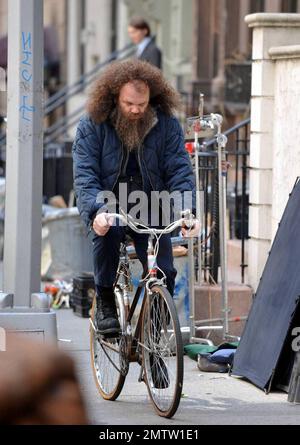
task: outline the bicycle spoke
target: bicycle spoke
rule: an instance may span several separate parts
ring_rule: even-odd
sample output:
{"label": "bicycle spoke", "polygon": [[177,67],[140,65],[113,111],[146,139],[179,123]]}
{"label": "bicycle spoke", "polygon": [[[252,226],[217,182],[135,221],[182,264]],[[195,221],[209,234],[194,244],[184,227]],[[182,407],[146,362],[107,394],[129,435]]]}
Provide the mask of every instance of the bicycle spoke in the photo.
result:
{"label": "bicycle spoke", "polygon": [[154,404],[160,415],[167,417],[171,417],[175,412],[179,404],[182,385],[183,374],[182,343],[179,323],[173,301],[167,291],[159,286],[155,286],[159,291],[151,293],[148,303],[145,307],[143,318],[143,362],[149,394]]}
{"label": "bicycle spoke", "polygon": [[114,347],[113,346],[112,344],[101,339],[100,340],[101,346],[105,346],[109,349],[113,351],[118,354],[119,354],[119,347],[118,349]]}
{"label": "bicycle spoke", "polygon": [[95,300],[94,302],[92,312],[93,314],[91,319],[90,336],[91,357],[93,370],[96,384],[100,393],[104,399],[115,400],[121,392],[125,379],[126,374],[122,368],[122,359],[120,349],[120,339],[115,338],[110,341],[100,336],[95,327],[93,322],[95,306]]}
{"label": "bicycle spoke", "polygon": [[[162,274],[161,280],[157,281],[152,279],[150,274],[144,274],[142,281],[147,290],[144,295],[141,316],[137,323],[136,329],[131,331],[131,325],[127,326],[128,320],[132,320],[136,304],[131,309],[129,304],[129,317],[124,302],[127,298],[130,282],[130,275],[128,257],[126,250],[126,244],[122,245],[119,265],[114,285],[115,295],[119,308],[119,318],[123,334],[118,345],[99,339],[94,324],[95,299],[92,311],[90,334],[92,366],[97,386],[103,398],[110,400],[115,400],[121,392],[133,353],[134,351],[139,363],[142,353],[142,369],[151,399],[159,415],[170,418],[174,415],[179,405],[182,388],[183,376],[183,351],[180,327],[174,302],[164,284],[166,276],[163,270],[156,265],[157,271]],[[162,229],[153,229],[136,222],[133,218],[123,212],[110,215],[122,221],[138,234],[151,234],[155,238],[154,257],[157,258],[160,240],[163,235],[171,232],[185,223],[191,223],[193,219],[192,212],[188,210],[183,213],[182,218]],[[136,350],[131,348],[133,341],[125,336],[131,332],[136,332],[137,338],[133,338]],[[138,299],[141,294],[136,294]]]}
{"label": "bicycle spoke", "polygon": [[[104,343],[100,342],[100,345],[103,351],[108,359],[116,370],[120,373],[121,373],[121,371],[116,365],[112,359],[109,355],[104,346],[108,343]],[[110,348],[107,349],[112,349],[110,350],[117,352],[118,354],[118,351],[116,349],[108,347]]]}

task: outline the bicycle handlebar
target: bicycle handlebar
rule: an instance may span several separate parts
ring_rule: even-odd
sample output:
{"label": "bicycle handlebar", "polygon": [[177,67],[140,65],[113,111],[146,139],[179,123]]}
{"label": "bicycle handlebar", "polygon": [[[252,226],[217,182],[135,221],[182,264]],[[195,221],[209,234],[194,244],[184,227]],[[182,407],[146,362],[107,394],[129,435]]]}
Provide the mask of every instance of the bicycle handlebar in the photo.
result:
{"label": "bicycle handlebar", "polygon": [[187,211],[182,212],[183,217],[167,226],[167,227],[163,229],[147,228],[139,228],[140,223],[136,222],[131,215],[127,214],[122,215],[117,213],[110,213],[108,217],[113,217],[123,221],[123,223],[127,225],[133,230],[137,233],[142,234],[167,234],[173,232],[176,228],[181,227],[184,225],[189,228],[192,228],[194,221],[194,217],[190,210],[185,210]]}

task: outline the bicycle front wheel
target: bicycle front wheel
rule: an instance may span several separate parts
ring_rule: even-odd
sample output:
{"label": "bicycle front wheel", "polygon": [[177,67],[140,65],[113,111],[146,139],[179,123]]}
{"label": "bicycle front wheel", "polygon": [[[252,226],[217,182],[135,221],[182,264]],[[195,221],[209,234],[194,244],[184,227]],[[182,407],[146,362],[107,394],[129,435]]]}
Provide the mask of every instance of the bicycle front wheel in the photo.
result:
{"label": "bicycle front wheel", "polygon": [[[95,330],[95,325],[91,323],[90,328],[90,347],[91,361],[95,382],[99,392],[104,399],[113,401],[118,397],[123,387],[126,377],[127,371],[122,364],[125,352],[122,347],[122,337],[110,338],[106,339]],[[96,303],[94,298],[92,309],[91,320],[94,321],[95,313]],[[120,312],[120,304],[118,304],[118,312]]]}
{"label": "bicycle front wheel", "polygon": [[183,379],[183,349],[182,340],[179,322],[174,302],[167,289],[158,285],[154,285],[151,289],[151,295],[147,295],[147,299],[144,306],[141,338],[142,342],[144,375],[150,397],[155,409],[160,416],[170,418],[174,415],[179,405],[182,391]]}

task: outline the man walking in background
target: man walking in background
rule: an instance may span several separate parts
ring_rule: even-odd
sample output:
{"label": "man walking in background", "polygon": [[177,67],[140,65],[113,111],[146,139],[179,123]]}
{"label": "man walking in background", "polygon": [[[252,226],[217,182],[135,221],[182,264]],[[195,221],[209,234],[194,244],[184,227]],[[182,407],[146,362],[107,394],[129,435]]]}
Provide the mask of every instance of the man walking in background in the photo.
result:
{"label": "man walking in background", "polygon": [[139,59],[144,60],[161,69],[162,67],[162,54],[160,49],[156,46],[153,35],[152,37],[151,32],[149,24],[141,17],[134,17],[129,21],[128,32],[129,36],[131,40],[137,47],[136,57]]}

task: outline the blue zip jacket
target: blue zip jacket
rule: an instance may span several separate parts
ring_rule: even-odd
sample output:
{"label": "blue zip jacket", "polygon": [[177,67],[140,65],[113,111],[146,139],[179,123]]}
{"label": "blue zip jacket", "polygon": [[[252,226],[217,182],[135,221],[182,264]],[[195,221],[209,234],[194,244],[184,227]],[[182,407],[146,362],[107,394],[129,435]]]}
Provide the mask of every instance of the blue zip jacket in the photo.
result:
{"label": "blue zip jacket", "polygon": [[[84,222],[89,228],[96,213],[104,204],[99,197],[100,192],[106,190],[112,191],[118,180],[121,168],[123,155],[122,144],[115,129],[108,121],[98,124],[94,123],[89,116],[85,115],[80,119],[72,149],[73,157],[74,181],[74,188],[77,201],[77,206]],[[180,124],[176,118],[157,111],[158,121],[145,138],[139,151],[138,156],[143,181],[144,191],[149,195],[152,190],[159,192],[166,190],[170,193],[176,191],[182,192],[191,190],[193,195],[192,210],[195,216],[196,201],[195,180],[189,156],[185,149],[184,136]]]}

